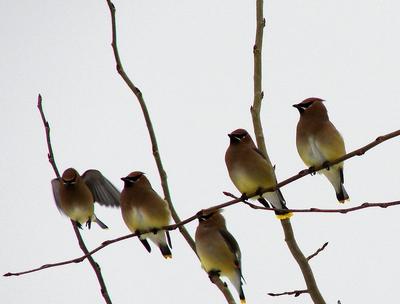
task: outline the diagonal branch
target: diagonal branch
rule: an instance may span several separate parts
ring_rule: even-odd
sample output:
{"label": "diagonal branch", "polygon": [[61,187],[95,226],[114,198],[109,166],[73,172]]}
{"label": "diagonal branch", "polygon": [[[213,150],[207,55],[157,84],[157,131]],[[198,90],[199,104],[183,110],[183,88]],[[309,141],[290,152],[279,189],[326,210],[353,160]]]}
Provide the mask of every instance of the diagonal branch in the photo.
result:
{"label": "diagonal branch", "polygon": [[[80,247],[81,249],[87,257],[89,262],[94,270],[100,286],[101,288],[101,293],[104,299],[107,304],[111,304],[112,302],[107,290],[106,284],[102,275],[100,266],[92,257],[89,252],[83,240],[79,230],[74,222],[71,220],[72,225]],[[42,98],[40,94],[38,96],[38,102],[37,106],[39,110],[43,124],[45,128],[47,144],[48,148],[48,159],[57,177],[60,178],[60,174],[55,161],[52,147],[51,143],[50,132],[50,127],[49,123],[46,119],[42,105]]]}
{"label": "diagonal branch", "polygon": [[307,260],[310,260],[315,257],[327,247],[328,243],[329,242],[327,242],[323,244],[323,246],[316,250],[314,253],[307,257]]}
{"label": "diagonal branch", "polygon": [[[383,209],[390,207],[400,205],[400,201],[392,201],[390,202],[377,203],[373,203],[365,202],[358,206],[340,209],[322,209],[318,208],[298,209],[285,209],[285,211],[287,211],[295,213],[336,213],[345,214],[363,209],[376,207],[379,208],[385,208]],[[279,210],[281,209],[268,208],[260,206],[255,205],[246,201],[245,204],[254,209],[261,210],[270,211],[274,211]],[[214,208],[216,207],[212,207],[209,209]]]}
{"label": "diagonal branch", "polygon": [[[153,154],[159,173],[165,198],[167,201],[172,214],[172,216],[175,222],[180,222],[179,217],[172,203],[167,180],[167,176],[162,163],[155,133],[149,113],[141,91],[133,83],[125,72],[122,65],[118,49],[117,42],[116,20],[115,15],[115,6],[111,1],[107,0],[111,15],[112,29],[112,46],[116,63],[116,67],[117,71],[136,97],[142,110],[151,141]],[[195,243],[185,228],[181,228],[181,232],[192,249],[195,251]]]}
{"label": "diagonal branch", "polygon": [[[248,202],[244,198],[236,196],[228,192],[222,192],[227,196],[234,199],[202,210],[201,210],[194,215],[182,221],[177,222],[176,224],[163,227],[166,230],[174,230],[183,226],[195,220],[201,216],[232,205],[242,202],[254,209],[263,210],[272,212],[276,209],[258,206]],[[288,211],[295,213],[337,213],[344,214],[368,208],[386,208],[398,205],[400,205],[400,201],[394,201],[390,202],[372,203],[366,202],[358,206],[341,209],[321,209],[317,208],[299,209],[288,209]],[[130,234],[121,237],[103,242],[103,244],[88,253],[84,251],[85,255],[79,258],[52,264],[47,264],[37,268],[30,270],[17,273],[7,273],[3,276],[16,276],[34,272],[53,267],[60,266],[72,263],[77,263],[81,262],[86,258],[107,246],[113,243],[121,241],[138,235],[140,234]],[[374,141],[335,160],[330,162],[328,165],[332,165],[358,155],[362,155],[367,151],[385,141],[400,135],[400,131],[396,131],[379,137]],[[38,106],[45,128],[49,151],[48,158],[54,169],[55,173],[59,175],[57,168],[55,164],[54,157],[51,146],[50,137],[50,130],[49,123],[46,121],[42,107],[41,97],[39,94],[38,101]],[[264,190],[264,192],[272,191],[274,189],[280,188],[305,176],[316,171],[312,169],[307,169],[279,183],[275,186]],[[80,236],[78,231],[77,237],[79,241]]]}
{"label": "diagonal branch", "polygon": [[[142,231],[139,233],[133,233],[113,239],[105,241],[100,245],[91,251],[80,257],[64,261],[51,264],[46,264],[30,270],[13,273],[9,272],[3,275],[4,277],[13,276],[17,276],[35,272],[46,269],[65,265],[75,263],[79,263],[88,257],[96,253],[106,247],[114,243],[118,242],[147,233],[155,232],[153,229],[148,231]],[[292,212],[302,212],[313,213],[317,212],[322,213],[344,213],[351,212],[367,208],[374,207],[386,208],[391,206],[400,205],[400,201],[394,201],[396,202],[376,203],[365,203],[357,207],[345,209],[318,209],[314,208],[308,209],[288,209]],[[197,219],[219,209],[216,206],[201,210],[194,215],[178,223],[162,227],[162,229],[172,231]],[[307,258],[308,261],[324,250],[328,243],[326,243],[314,253]],[[274,211],[276,209],[260,207],[256,209],[261,209],[270,211]],[[239,202],[243,201],[240,199],[236,199],[231,201]]]}
{"label": "diagonal branch", "polygon": [[[111,14],[112,32],[112,46],[116,63],[116,67],[117,71],[136,97],[139,103],[143,113],[151,141],[153,154],[158,169],[165,198],[167,201],[173,218],[176,223],[182,222],[181,221],[172,203],[167,180],[167,175],[163,167],[154,130],[147,107],[141,92],[133,83],[125,72],[123,68],[119,54],[117,43],[117,36],[115,12],[116,10],[114,5],[111,0],[106,0]],[[214,277],[212,281],[221,291],[225,297],[228,303],[235,303],[235,302],[229,290],[218,277]],[[179,226],[179,230],[189,245],[195,253],[197,255],[194,241],[187,230],[184,226]]]}
{"label": "diagonal branch", "polygon": [[302,294],[308,293],[308,290],[296,290],[292,291],[279,293],[268,293],[268,295],[274,297],[286,295],[294,295],[292,296],[297,297],[301,295]]}

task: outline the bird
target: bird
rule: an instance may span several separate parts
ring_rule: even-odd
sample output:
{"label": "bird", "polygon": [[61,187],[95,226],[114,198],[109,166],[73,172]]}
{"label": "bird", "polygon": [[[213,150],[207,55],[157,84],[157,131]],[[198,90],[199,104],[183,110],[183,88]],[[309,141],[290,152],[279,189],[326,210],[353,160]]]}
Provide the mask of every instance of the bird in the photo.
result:
{"label": "bird", "polygon": [[196,230],[195,239],[196,250],[203,268],[209,274],[210,278],[214,275],[223,276],[228,278],[237,291],[239,295],[241,303],[246,303],[245,297],[242,286],[244,279],[242,275],[241,258],[241,252],[238,243],[229,231],[227,230],[225,220],[219,209],[218,211],[199,217],[199,224]]}
{"label": "bird", "polygon": [[82,229],[82,224],[85,224],[90,230],[92,222],[96,222],[103,230],[109,228],[94,215],[94,202],[97,202],[101,205],[115,207],[119,207],[120,192],[111,182],[104,177],[100,171],[93,169],[86,170],[81,177],[75,168],[69,168],[65,170],[60,178],[56,178],[51,181],[53,193],[56,205],[60,212],[68,216],[71,220],[75,222],[78,228]]}
{"label": "bird", "polygon": [[228,135],[230,139],[230,144],[226,151],[225,160],[229,175],[233,183],[240,192],[246,197],[252,195],[259,194],[258,201],[266,207],[270,207],[268,201],[276,209],[281,209],[275,211],[277,218],[281,220],[287,219],[291,217],[292,213],[282,209],[287,209],[285,200],[279,188],[273,191],[263,193],[265,189],[276,186],[277,182],[274,169],[270,162],[256,146],[251,137],[245,129],[236,129]]}
{"label": "bird", "polygon": [[152,251],[147,239],[149,239],[158,246],[165,259],[172,258],[172,254],[170,248],[172,248],[169,232],[161,230],[162,227],[169,225],[171,217],[170,210],[166,201],[159,196],[153,189],[149,181],[142,171],[133,171],[128,176],[120,178],[124,183],[124,187],[122,191],[120,200],[122,216],[126,225],[132,233],[142,233],[146,231],[152,231],[139,235],[139,239],[148,252]]}
{"label": "bird", "polygon": [[[332,161],[346,154],[345,144],[341,135],[329,119],[328,113],[326,108],[323,104],[324,100],[315,97],[311,97],[304,100],[298,104],[294,104],[293,107],[297,108],[300,114],[300,118],[297,125],[296,144],[299,155],[305,164],[309,167],[321,166],[328,162]],[[344,181],[343,162],[334,165],[318,172],[325,175],[334,188],[338,202],[343,203],[350,198],[344,186]]]}

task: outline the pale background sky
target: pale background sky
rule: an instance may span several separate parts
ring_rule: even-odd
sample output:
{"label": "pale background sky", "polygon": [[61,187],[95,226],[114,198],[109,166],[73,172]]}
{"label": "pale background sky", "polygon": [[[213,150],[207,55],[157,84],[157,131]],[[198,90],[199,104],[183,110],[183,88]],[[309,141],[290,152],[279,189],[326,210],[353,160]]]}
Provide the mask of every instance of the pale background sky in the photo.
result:
{"label": "pale background sky", "polygon": [[[82,172],[90,168],[100,169],[118,188],[122,187],[121,177],[134,170],[145,171],[157,192],[162,192],[144,121],[136,100],[117,74],[111,47],[111,31],[109,11],[105,1],[2,1],[0,5],[0,72],[1,138],[2,156],[0,160],[2,245],[0,251],[0,272],[19,271],[80,256],[81,252],[69,221],[59,214],[53,202],[50,183],[54,175],[48,162],[44,132],[36,106],[38,92],[42,94],[47,117],[51,124],[53,145],[57,163],[61,171],[71,166]],[[142,91],[155,126],[162,158],[168,175],[173,202],[181,218],[186,218],[199,210],[227,200],[222,191],[237,192],[228,177],[224,162],[224,154],[229,142],[227,133],[241,126],[252,132],[249,108],[252,102],[252,49],[255,32],[255,1],[132,1],[116,1],[120,53],[127,73]],[[266,26],[264,40],[264,100],[262,118],[270,157],[277,166],[277,179],[282,180],[305,168],[295,149],[295,129],[299,114],[291,105],[311,96],[325,98],[331,118],[344,137],[348,151],[358,148],[378,136],[399,128],[400,98],[400,25],[398,1],[274,1],[265,2]],[[306,255],[311,253],[328,240],[329,247],[311,262],[320,289],[328,303],[397,303],[400,269],[399,206],[385,210],[371,209],[346,215],[296,214],[292,221],[299,244]],[[113,303],[225,303],[219,290],[210,283],[194,254],[177,231],[172,234],[174,259],[166,261],[156,249],[149,255],[137,239],[131,239],[108,247],[94,256],[101,266]],[[225,210],[228,227],[241,246],[243,270],[247,283],[244,288],[248,303],[311,303],[309,296],[270,298],[266,293],[303,289],[305,285],[301,273],[285,245],[281,226],[272,214],[238,205]],[[0,303],[103,303],[94,273],[87,261],[18,277],[0,278]],[[382,202],[400,199],[398,167],[399,138],[378,146],[363,157],[347,161],[345,168],[346,187],[351,198],[346,208],[366,202]],[[289,208],[339,208],[333,190],[323,176],[308,176],[282,189]],[[88,247],[93,249],[104,240],[128,234],[119,212],[97,206],[96,213],[111,228],[105,232],[96,227],[82,232]],[[192,235],[198,223],[191,223],[188,228]]]}

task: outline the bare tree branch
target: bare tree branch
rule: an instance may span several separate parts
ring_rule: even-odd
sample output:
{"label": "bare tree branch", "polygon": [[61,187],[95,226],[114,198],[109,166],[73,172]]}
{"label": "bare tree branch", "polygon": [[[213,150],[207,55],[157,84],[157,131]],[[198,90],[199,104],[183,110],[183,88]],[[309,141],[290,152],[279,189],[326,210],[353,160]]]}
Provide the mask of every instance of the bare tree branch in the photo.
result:
{"label": "bare tree branch", "polygon": [[[116,10],[114,5],[110,0],[106,0],[110,10],[112,25],[112,46],[116,63],[116,67],[117,71],[136,97],[142,110],[152,145],[152,151],[159,173],[165,198],[167,201],[173,218],[175,222],[180,222],[180,219],[172,203],[167,180],[167,176],[162,163],[155,133],[149,113],[141,91],[133,83],[125,72],[123,68],[119,54],[117,43],[117,35],[115,14]],[[195,253],[195,242],[185,228],[182,226],[180,231]]]}
{"label": "bare tree branch", "polygon": [[[163,167],[154,130],[148,110],[141,91],[136,87],[125,72],[123,68],[119,54],[117,43],[117,36],[115,12],[116,10],[114,5],[111,0],[106,0],[111,14],[112,32],[112,46],[116,63],[116,69],[124,81],[135,95],[139,103],[143,113],[151,141],[153,154],[158,169],[165,198],[167,201],[173,218],[176,223],[182,222],[181,221],[173,205],[170,194],[167,179],[167,175]],[[217,276],[212,281],[221,291],[229,304],[235,303],[235,302],[229,290]],[[196,255],[197,255],[194,241],[184,226],[179,226],[179,230]]]}
{"label": "bare tree branch", "polygon": [[294,295],[294,297],[298,297],[299,295],[309,293],[308,290],[295,290],[293,291],[286,292],[280,293],[268,293],[268,295],[274,297],[286,295]]}
{"label": "bare tree branch", "polygon": [[[92,257],[89,252],[83,240],[79,230],[74,222],[71,220],[72,225],[80,247],[84,253],[92,267],[95,272],[97,278],[101,289],[101,293],[104,299],[107,304],[111,304],[112,302],[107,290],[106,284],[102,275],[100,266]],[[60,174],[55,161],[52,147],[51,143],[50,132],[50,126],[45,116],[42,105],[42,98],[40,94],[38,96],[38,102],[37,106],[39,110],[45,130],[48,149],[48,159],[54,171],[57,178],[60,178]]]}
{"label": "bare tree branch", "polygon": [[308,261],[315,257],[316,256],[326,248],[328,244],[328,242],[327,242],[323,244],[323,246],[318,249],[316,249],[318,250],[309,256],[307,258]]}
{"label": "bare tree branch", "polygon": [[[182,221],[177,222],[176,224],[163,227],[166,230],[174,230],[183,226],[195,220],[201,216],[232,205],[242,202],[254,209],[263,210],[272,212],[277,209],[258,206],[253,204],[241,197],[238,197],[228,192],[223,192],[223,194],[234,199],[202,210],[201,210],[194,215]],[[366,202],[358,206],[341,209],[321,209],[317,208],[301,209],[287,209],[291,212],[296,213],[337,213],[344,214],[368,208],[386,208],[398,205],[400,205],[400,201],[394,201],[390,202],[372,203]],[[84,251],[85,255],[81,257],[66,261],[52,264],[46,264],[40,267],[26,271],[14,273],[8,272],[2,276],[16,276],[34,272],[45,269],[68,264],[81,262],[86,258],[107,246],[113,243],[121,241],[138,235],[140,234],[130,234],[115,239],[106,241],[101,245],[88,253]],[[395,131],[377,138],[380,140],[376,140],[368,144],[363,147],[353,151],[338,159],[329,163],[333,165],[344,159],[348,159],[357,155],[361,155],[373,147],[389,139],[400,135],[400,131]],[[38,101],[38,105],[46,132],[46,136],[49,148],[49,153],[48,158],[54,169],[55,173],[59,175],[54,160],[54,156],[52,152],[50,138],[50,130],[49,123],[46,121],[42,107],[41,101],[41,97],[39,94]],[[313,170],[307,169],[277,184],[275,187],[263,190],[266,192],[282,187],[313,172]]]}
{"label": "bare tree branch", "polygon": [[60,178],[60,174],[56,164],[55,162],[54,155],[51,142],[50,131],[50,127],[49,123],[46,119],[42,105],[42,98],[41,94],[38,94],[38,101],[37,106],[41,116],[42,122],[44,126],[46,135],[46,139],[48,150],[48,159],[52,167],[57,178]]}
{"label": "bare tree branch", "polygon": [[265,20],[263,10],[263,0],[256,0],[256,32],[255,43],[253,47],[253,59],[254,63],[253,74],[253,104],[251,108],[252,119],[256,140],[259,146],[260,150],[264,152],[264,155],[271,164],[265,144],[263,130],[260,117],[261,108],[262,100],[264,96],[264,92],[262,90],[262,56],[263,34],[264,29],[265,25]]}
{"label": "bare tree branch", "polygon": [[[254,101],[251,110],[254,130],[258,147],[267,158],[267,152],[263,134],[260,116],[261,108],[261,104],[263,96],[262,87],[262,45],[263,29],[265,25],[265,20],[263,16],[263,0],[257,0],[256,3],[257,20],[256,39],[253,50],[254,56]],[[291,224],[290,219],[285,219],[280,221],[281,224],[284,231],[286,244],[301,269],[309,293],[314,303],[315,304],[326,304],[318,288],[311,268],[307,260],[297,244]]]}
{"label": "bare tree branch", "polygon": [[356,156],[361,156],[371,149],[380,144],[388,140],[400,136],[400,129],[392,132],[378,137],[373,141],[364,146],[346,154],[340,157],[335,160],[328,162],[326,162],[322,165],[309,168],[301,171],[297,174],[279,183],[273,188],[272,187],[269,191],[277,189],[301,178],[305,176],[330,167],[341,162],[349,159]]}
{"label": "bare tree branch", "polygon": [[[377,203],[373,203],[365,202],[358,206],[340,209],[322,209],[318,208],[298,209],[285,209],[285,211],[289,211],[295,213],[336,213],[345,214],[363,209],[370,208],[385,208],[383,209],[390,207],[400,205],[400,201],[393,201],[389,202]],[[279,210],[281,209],[268,208],[260,206],[247,202],[244,203],[254,209],[260,210],[273,211]]]}
{"label": "bare tree branch", "polygon": [[[309,293],[308,290],[293,290],[295,291],[291,291],[279,293],[268,293],[269,296],[278,297],[276,296],[290,295],[294,295],[294,297],[297,297],[301,295],[302,294]],[[307,259],[308,261],[315,257],[316,256],[327,247],[328,243],[329,242],[327,242],[323,244],[323,246],[316,250],[314,253],[307,257]]]}
{"label": "bare tree branch", "polygon": [[[17,276],[39,271],[42,270],[59,266],[61,266],[73,263],[79,263],[91,255],[96,253],[106,247],[114,243],[122,241],[143,234],[147,233],[154,232],[154,230],[150,230],[148,231],[143,231],[139,233],[134,233],[123,236],[113,239],[105,241],[100,245],[91,251],[80,257],[64,261],[51,264],[46,264],[36,268],[30,270],[19,272],[13,273],[9,272],[3,275],[7,277],[10,276]],[[365,203],[357,207],[349,208],[353,210],[343,209],[339,209],[335,210],[331,209],[326,209],[327,213],[332,213],[332,211],[337,211],[333,213],[344,213],[341,211],[346,210],[345,213],[359,210],[367,208],[374,207],[386,208],[391,206],[400,205],[400,200],[395,202],[381,203]],[[170,231],[175,230],[181,226],[185,225],[211,212],[218,210],[218,208],[210,207],[210,208],[201,210],[194,215],[180,222],[175,224],[162,227],[163,230],[168,230]],[[317,212],[322,213],[326,210],[322,209],[310,208],[312,209],[299,209],[289,210],[292,212],[302,212],[313,213]],[[309,260],[315,256],[321,251],[324,250],[328,243],[326,243],[314,253],[306,258]],[[256,209],[261,209],[269,211],[274,211],[274,208],[265,208],[254,206],[258,208]],[[241,199],[231,201],[241,202]]]}

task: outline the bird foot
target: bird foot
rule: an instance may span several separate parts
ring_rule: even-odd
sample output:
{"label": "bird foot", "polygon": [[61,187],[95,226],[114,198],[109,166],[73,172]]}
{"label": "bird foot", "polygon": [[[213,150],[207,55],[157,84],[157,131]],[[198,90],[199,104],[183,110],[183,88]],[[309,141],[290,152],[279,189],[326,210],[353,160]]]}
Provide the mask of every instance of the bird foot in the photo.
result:
{"label": "bird foot", "polygon": [[247,194],[245,193],[243,193],[240,198],[241,201],[245,201],[248,200]]}
{"label": "bird foot", "polygon": [[316,166],[311,166],[311,168],[310,166],[308,170],[310,171],[310,175],[313,176],[316,174],[315,167]]}
{"label": "bird foot", "polygon": [[88,227],[89,230],[91,227],[91,218],[89,218],[86,223],[85,226]]}
{"label": "bird foot", "polygon": [[81,224],[79,222],[75,221],[74,221],[76,225],[78,228],[79,229],[83,230],[81,229],[83,229]]}
{"label": "bird foot", "polygon": [[329,161],[325,161],[325,163],[324,161],[322,165],[326,170],[330,170]]}
{"label": "bird foot", "polygon": [[219,270],[212,270],[208,272],[209,279],[213,282],[213,277],[218,277],[220,276],[220,272],[222,271]]}

